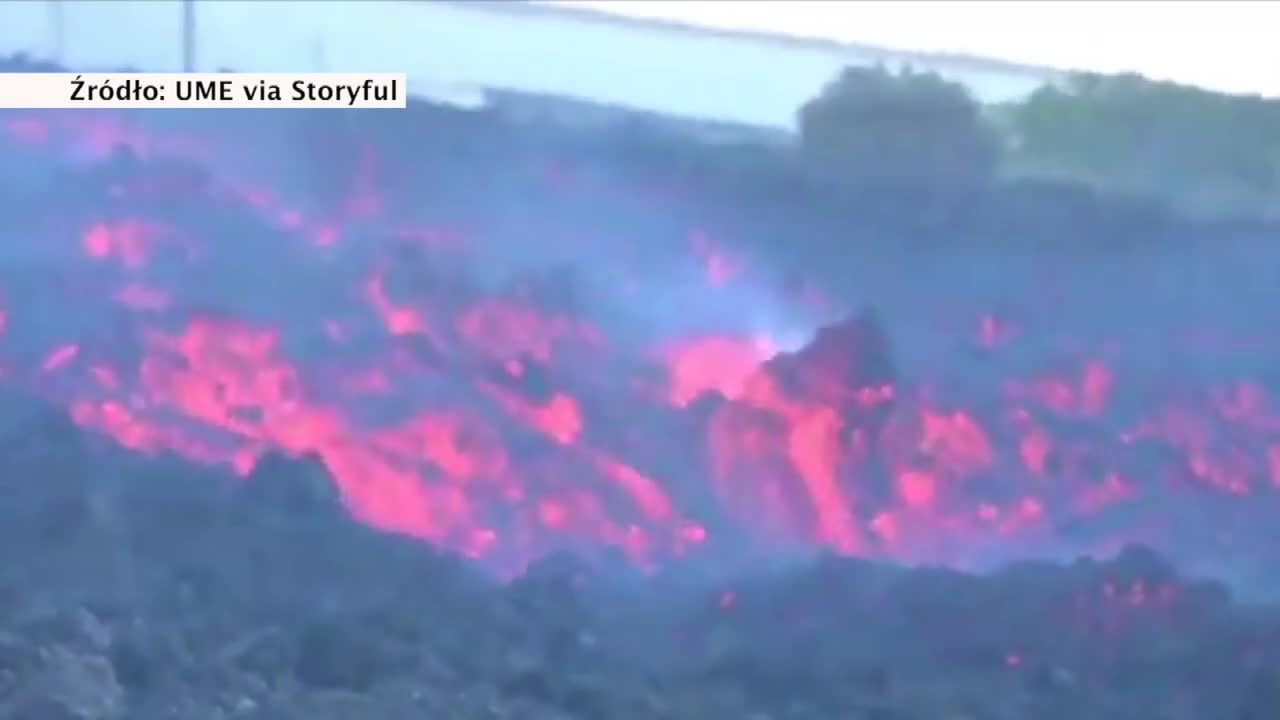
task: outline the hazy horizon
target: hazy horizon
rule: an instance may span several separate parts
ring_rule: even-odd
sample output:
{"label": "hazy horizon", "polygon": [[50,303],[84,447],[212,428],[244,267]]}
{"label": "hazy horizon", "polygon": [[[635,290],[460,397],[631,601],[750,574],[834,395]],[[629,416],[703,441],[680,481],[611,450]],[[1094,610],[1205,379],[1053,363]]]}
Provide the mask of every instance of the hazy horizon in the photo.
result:
{"label": "hazy horizon", "polygon": [[[672,32],[641,25],[592,21],[570,13],[509,13],[476,4],[370,0],[361,3],[263,0],[253,3],[197,2],[199,70],[234,69],[249,71],[365,71],[406,72],[415,91],[436,96],[471,96],[484,86],[565,96],[681,116],[775,127],[792,127],[795,111],[845,65],[878,59],[831,47],[790,47],[742,38]],[[34,57],[60,60],[75,69],[134,68],[168,72],[181,68],[180,6],[176,1],[120,0],[111,3],[63,0],[61,34],[49,2],[0,4],[0,54],[25,52]],[[570,5],[633,15],[655,15],[711,27],[747,29],[777,20],[776,29],[802,35],[802,19],[826,18],[828,38],[910,50],[958,51],[1005,61],[1035,61],[1036,57],[1019,57],[996,37],[986,45],[962,24],[932,23],[914,29],[898,24],[903,12],[878,3],[823,3],[824,14],[779,14],[777,4],[754,3],[727,22],[722,9],[736,4],[628,2],[622,5],[580,2]],[[1023,73],[973,69],[957,65],[942,68],[943,75],[963,83],[983,102],[1015,101],[1038,87],[1044,79]],[[1118,19],[1115,32],[1099,32],[1095,44],[1100,63],[1066,63],[1071,66],[1102,70],[1109,41],[1123,25]],[[847,33],[852,11],[877,10],[857,17],[868,22],[860,33]],[[1223,54],[1216,66],[1222,73],[1241,64]],[[1011,21],[1028,14],[1012,3],[1006,17]],[[940,47],[934,40],[954,30],[954,42]],[[110,27],[129,28],[129,32],[102,33]],[[1121,63],[1110,69],[1142,69]],[[1242,70],[1239,84],[1250,79]]]}
{"label": "hazy horizon", "polygon": [[1222,92],[1280,96],[1280,43],[1275,43],[1273,29],[1280,26],[1280,2],[1125,0],[1100,3],[1055,0],[1021,3],[986,0],[854,0],[791,0],[786,3],[739,0],[687,0],[680,2],[641,0],[530,0],[541,6],[590,10],[622,17],[667,20],[707,28],[768,33],[781,36],[862,44],[910,52],[957,54],[1054,69],[1114,73],[1132,72]]}

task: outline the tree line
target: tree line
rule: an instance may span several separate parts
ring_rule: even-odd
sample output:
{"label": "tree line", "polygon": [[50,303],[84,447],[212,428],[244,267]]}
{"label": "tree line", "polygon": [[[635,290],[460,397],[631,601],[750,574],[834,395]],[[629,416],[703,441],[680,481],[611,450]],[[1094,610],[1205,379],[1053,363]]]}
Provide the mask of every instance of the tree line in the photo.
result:
{"label": "tree line", "polygon": [[963,87],[932,74],[912,71],[891,72],[881,67],[857,67],[845,69],[799,112],[800,143],[808,172],[823,182],[859,187],[884,183],[953,187],[986,183],[998,178],[1043,177],[1077,181],[1108,191],[1154,199],[1193,212],[1273,215],[1280,207],[1280,101],[1254,96],[1231,96],[1131,75],[1074,74],[1063,82],[1044,86],[1022,102],[987,108],[980,107]]}

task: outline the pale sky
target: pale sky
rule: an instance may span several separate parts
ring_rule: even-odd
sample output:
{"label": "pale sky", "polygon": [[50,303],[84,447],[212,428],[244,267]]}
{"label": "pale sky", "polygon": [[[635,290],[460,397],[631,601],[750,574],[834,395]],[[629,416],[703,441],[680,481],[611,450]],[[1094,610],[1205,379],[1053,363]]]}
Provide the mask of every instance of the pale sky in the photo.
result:
{"label": "pale sky", "polygon": [[677,20],[714,27],[771,32],[885,46],[895,49],[956,52],[1051,67],[1109,72],[1135,71],[1149,76],[1226,91],[1280,96],[1280,3],[1272,0],[1238,1],[1096,1],[1006,0],[1002,1],[762,0],[548,0],[547,4],[586,7],[624,15]]}
{"label": "pale sky", "polygon": [[[198,68],[265,72],[330,71],[407,73],[414,91],[478,102],[481,88],[504,88],[566,96],[684,116],[786,128],[794,127],[795,112],[847,64],[872,59],[830,49],[784,50],[773,45],[538,14],[498,12],[494,5],[469,2],[404,2],[400,0],[198,0]],[[830,38],[894,49],[957,52],[1036,65],[1107,72],[1130,71],[1228,92],[1257,92],[1280,97],[1280,2],[1127,2],[1120,0],[1070,3],[1039,0],[992,2],[742,0],[566,0],[566,4],[602,8],[620,14],[655,16],[720,27]],[[173,71],[182,67],[181,4],[174,0],[61,0],[59,17],[48,2],[0,0],[0,57],[19,51],[81,69],[132,67],[154,71]],[[971,70],[942,63],[933,69],[964,85],[982,102],[995,103],[1019,100],[1040,84],[1036,76]]]}

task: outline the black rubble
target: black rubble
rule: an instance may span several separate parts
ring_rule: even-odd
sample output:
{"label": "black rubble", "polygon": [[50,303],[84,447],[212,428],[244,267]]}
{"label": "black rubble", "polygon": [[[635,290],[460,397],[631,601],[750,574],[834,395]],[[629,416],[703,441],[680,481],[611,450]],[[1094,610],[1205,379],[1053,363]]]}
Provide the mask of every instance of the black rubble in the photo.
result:
{"label": "black rubble", "polygon": [[716,580],[679,565],[652,577],[563,555],[548,558],[506,584],[420,542],[371,530],[349,519],[320,464],[272,455],[245,481],[171,457],[144,457],[77,429],[59,411],[10,393],[3,397],[3,498],[0,508],[0,717],[8,719],[399,718],[756,718],[1183,719],[1264,720],[1280,714],[1280,609],[1235,601],[1222,584],[1187,580],[1154,552],[1131,546],[1110,562],[1024,563],[984,576],[930,568],[906,569],[835,556]]}

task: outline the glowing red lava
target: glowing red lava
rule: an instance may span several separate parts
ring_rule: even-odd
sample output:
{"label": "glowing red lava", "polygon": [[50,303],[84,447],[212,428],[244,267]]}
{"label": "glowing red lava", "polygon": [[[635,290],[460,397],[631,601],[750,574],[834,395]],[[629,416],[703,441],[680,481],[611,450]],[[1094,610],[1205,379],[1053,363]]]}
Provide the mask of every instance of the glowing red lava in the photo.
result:
{"label": "glowing red lava", "polygon": [[[67,210],[78,230],[29,240],[65,250],[62,257],[99,296],[84,309],[108,318],[67,323],[85,334],[49,342],[22,313],[56,312],[5,287],[0,326],[6,382],[32,387],[67,405],[76,421],[141,452],[174,451],[196,461],[225,463],[243,475],[268,450],[315,455],[329,468],[354,516],[375,526],[418,536],[507,568],[558,547],[620,546],[640,566],[695,552],[746,551],[721,537],[750,538],[755,551],[775,545],[825,545],[841,552],[962,563],[1000,547],[1048,548],[1094,518],[1098,530],[1070,536],[1073,544],[1097,549],[1167,531],[1209,495],[1217,501],[1273,494],[1280,485],[1280,415],[1267,388],[1244,377],[1223,387],[1186,387],[1175,397],[1128,392],[1128,377],[1100,353],[1044,373],[1008,377],[949,394],[945,381],[901,375],[893,363],[893,327],[852,312],[793,353],[747,326],[665,337],[657,346],[640,346],[568,301],[547,300],[522,282],[496,284],[449,271],[467,256],[479,265],[494,248],[461,232],[406,221],[380,187],[378,153],[363,149],[347,203],[319,215],[278,199],[289,194],[246,184],[229,194],[254,218],[260,241],[217,232],[126,193],[105,210]],[[118,117],[16,115],[3,119],[4,141],[56,159],[125,141],[153,156],[169,152],[206,159],[218,154],[196,141],[151,136]],[[687,266],[703,272],[708,297],[751,283],[748,261],[734,257],[729,241],[695,229]],[[972,346],[1000,354],[1036,331],[974,307]],[[1118,591],[1155,603],[1160,589]],[[578,192],[556,176],[545,179],[556,193]],[[42,342],[38,361],[18,349]],[[209,192],[191,201],[220,210]]]}

